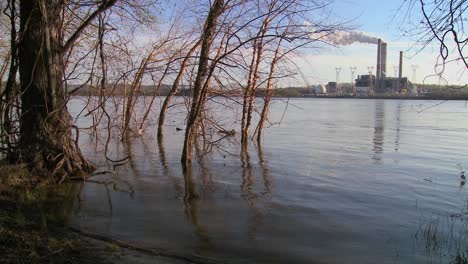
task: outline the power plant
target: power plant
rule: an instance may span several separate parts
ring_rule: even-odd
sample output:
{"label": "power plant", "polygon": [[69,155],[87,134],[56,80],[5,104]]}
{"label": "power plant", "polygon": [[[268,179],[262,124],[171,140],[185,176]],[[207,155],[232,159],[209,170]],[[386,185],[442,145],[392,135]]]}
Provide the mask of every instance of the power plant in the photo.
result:
{"label": "power plant", "polygon": [[[417,94],[417,89],[413,84],[409,82],[407,77],[403,77],[403,53],[401,50],[399,54],[398,76],[390,77],[387,76],[387,47],[388,49],[387,43],[380,39],[377,40],[377,59],[375,75],[372,72],[373,66],[369,67],[369,74],[358,75],[358,78],[354,80],[356,82],[351,84],[351,90],[347,95],[362,96],[384,95],[395,94],[401,94],[406,95],[413,94]],[[328,94],[341,96],[346,94],[342,92],[343,90],[338,80],[335,82],[329,82],[327,89]]]}

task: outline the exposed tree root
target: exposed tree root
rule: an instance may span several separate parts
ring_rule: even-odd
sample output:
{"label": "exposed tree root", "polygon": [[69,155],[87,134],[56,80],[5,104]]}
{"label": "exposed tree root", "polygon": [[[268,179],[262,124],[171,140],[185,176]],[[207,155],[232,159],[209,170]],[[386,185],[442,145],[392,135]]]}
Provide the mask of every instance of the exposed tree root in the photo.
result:
{"label": "exposed tree root", "polygon": [[[52,116],[41,124],[38,133],[23,138],[21,148],[21,156],[24,162],[28,163],[30,171],[34,174],[41,176],[51,183],[61,183],[66,180],[73,177],[81,177],[93,172],[95,170],[95,166],[84,158],[77,144],[78,140],[78,131],[75,139],[71,138],[70,126],[68,126],[66,120],[69,120],[69,115],[65,113],[62,115]],[[63,116],[64,121],[59,119],[60,116]]]}
{"label": "exposed tree root", "polygon": [[109,236],[105,236],[105,235],[87,231],[84,231],[70,226],[69,230],[78,234],[82,236],[87,237],[101,241],[114,244],[127,249],[133,250],[144,253],[150,255],[170,258],[185,261],[192,263],[199,264],[217,264],[224,263],[219,260],[204,258],[197,256],[187,256],[169,252],[164,250],[158,249],[152,249],[146,248],[133,244],[128,243]]}

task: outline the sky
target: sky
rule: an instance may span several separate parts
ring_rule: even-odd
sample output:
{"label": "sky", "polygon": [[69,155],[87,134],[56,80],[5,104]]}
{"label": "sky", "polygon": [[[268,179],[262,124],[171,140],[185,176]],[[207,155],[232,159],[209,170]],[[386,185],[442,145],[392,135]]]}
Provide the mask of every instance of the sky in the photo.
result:
{"label": "sky", "polygon": [[[403,75],[414,83],[443,84],[463,85],[468,84],[468,71],[462,63],[451,63],[446,66],[442,80],[437,76],[434,67],[437,61],[439,47],[436,43],[419,52],[419,48],[414,46],[417,38],[404,36],[401,26],[408,26],[408,24],[403,24],[405,15],[400,9],[402,4],[405,0],[334,0],[329,8],[333,15],[330,19],[330,23],[341,22],[347,22],[346,26],[371,37],[380,38],[388,44],[387,63],[387,77],[397,77],[400,50],[404,52]],[[377,45],[373,44],[354,43],[354,44],[336,47],[327,45],[323,47],[308,49],[294,55],[293,60],[300,73],[294,78],[280,81],[279,85],[283,87],[288,86],[304,86],[320,84],[325,84],[331,81],[337,81],[336,68],[341,68],[338,81],[349,83],[359,75],[368,74],[370,66],[374,68],[372,73],[375,74],[375,70],[377,58]],[[161,11],[167,15],[167,17],[174,18],[174,12],[179,13],[171,8],[177,6],[173,2],[167,1],[168,6]],[[141,33],[138,43],[143,44],[151,42],[156,36]],[[185,0],[191,7],[200,8],[205,7],[192,0]],[[409,16],[416,21],[421,16],[420,12],[415,12]],[[353,79],[351,73],[351,67],[356,68]],[[195,9],[195,12],[207,12],[202,10]]]}
{"label": "sky", "polygon": [[[434,68],[438,52],[438,45],[433,45],[418,53],[418,49],[413,47],[416,39],[409,37],[405,37],[399,27],[402,22],[403,13],[398,11],[403,0],[388,0],[384,1],[372,0],[336,0],[331,7],[337,18],[348,22],[350,26],[369,35],[381,38],[388,43],[388,49],[387,76],[394,76],[395,72],[394,66],[397,68],[400,50],[404,52],[403,75],[408,77],[412,81],[416,83],[428,83],[435,84],[439,83],[439,77],[433,76],[435,72]],[[377,46],[373,44],[364,44],[356,43],[351,45],[325,48],[315,52],[308,52],[296,58],[298,67],[304,73],[298,80],[298,86],[302,83],[315,84],[322,84],[336,80],[336,67],[341,68],[339,82],[351,82],[351,72],[350,67],[357,67],[355,76],[368,73],[368,66],[375,67],[376,63]],[[452,63],[447,66],[443,76],[450,84],[461,85],[468,83],[468,70],[460,63]],[[411,14],[415,17],[419,14]]]}

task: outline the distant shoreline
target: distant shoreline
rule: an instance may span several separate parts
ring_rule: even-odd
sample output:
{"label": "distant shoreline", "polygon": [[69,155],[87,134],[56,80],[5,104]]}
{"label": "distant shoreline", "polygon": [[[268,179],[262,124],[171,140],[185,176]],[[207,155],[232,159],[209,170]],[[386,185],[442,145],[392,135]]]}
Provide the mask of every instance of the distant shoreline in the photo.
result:
{"label": "distant shoreline", "polygon": [[[351,98],[360,99],[383,99],[406,100],[468,100],[468,87],[464,86],[459,86],[452,88],[447,87],[443,88],[438,86],[430,85],[426,85],[421,88],[422,93],[418,95],[413,94],[409,95],[395,94],[378,94],[371,96],[352,96],[352,89],[343,89],[343,95],[329,94],[315,94],[315,88],[307,87],[276,88],[273,92],[273,98],[328,98],[347,99]],[[75,90],[70,96],[97,96],[101,95],[108,96],[124,96],[127,92],[124,86],[109,86],[103,91],[87,86]],[[144,85],[135,91],[135,96],[167,96],[170,92],[172,86],[163,84],[157,90],[154,86],[148,85]],[[242,97],[242,89],[237,89],[215,90],[209,91],[209,96],[238,97]],[[190,96],[191,94],[189,87],[183,87],[174,96]],[[263,89],[256,90],[256,97],[263,98],[267,92]],[[79,86],[71,86],[68,91],[72,91]]]}
{"label": "distant shoreline", "polygon": [[[293,95],[289,96],[281,95],[277,95],[272,98],[296,98],[319,99],[376,99],[381,100],[385,99],[392,100],[428,100],[451,101],[468,101],[468,95],[448,95],[444,96],[432,95],[408,96],[390,95],[359,96],[343,95],[340,96],[336,95],[325,95],[321,96],[311,95]],[[70,96],[75,97],[99,96],[99,94],[89,94],[78,93]],[[154,94],[138,94],[137,97],[150,97],[154,96]],[[106,96],[120,97],[125,96],[122,94],[117,94],[111,95],[107,94]],[[241,97],[243,96],[237,95],[227,95],[223,97]],[[174,95],[177,97],[188,96],[186,95],[180,95]],[[160,97],[164,97],[167,95],[155,95]],[[259,95],[258,98],[264,98],[264,96]],[[216,94],[212,96],[217,96]]]}
{"label": "distant shoreline", "polygon": [[303,98],[315,98],[320,99],[324,98],[331,99],[379,99],[402,100],[439,100],[444,101],[453,100],[464,101],[468,100],[468,95],[448,95],[444,96],[432,95],[424,95],[416,96],[412,95],[408,96],[402,95],[385,95],[363,96],[353,96],[349,95],[337,96],[329,95],[331,96],[320,96],[303,96]]}

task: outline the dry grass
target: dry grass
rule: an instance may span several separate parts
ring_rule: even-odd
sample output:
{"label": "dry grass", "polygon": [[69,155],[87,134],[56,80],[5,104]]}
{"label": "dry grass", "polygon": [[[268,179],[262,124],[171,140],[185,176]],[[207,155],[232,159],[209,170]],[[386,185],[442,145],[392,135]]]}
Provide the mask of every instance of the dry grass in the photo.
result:
{"label": "dry grass", "polygon": [[0,165],[0,184],[5,186],[12,187],[18,187],[29,186],[33,182],[38,180],[33,178],[25,165]]}

